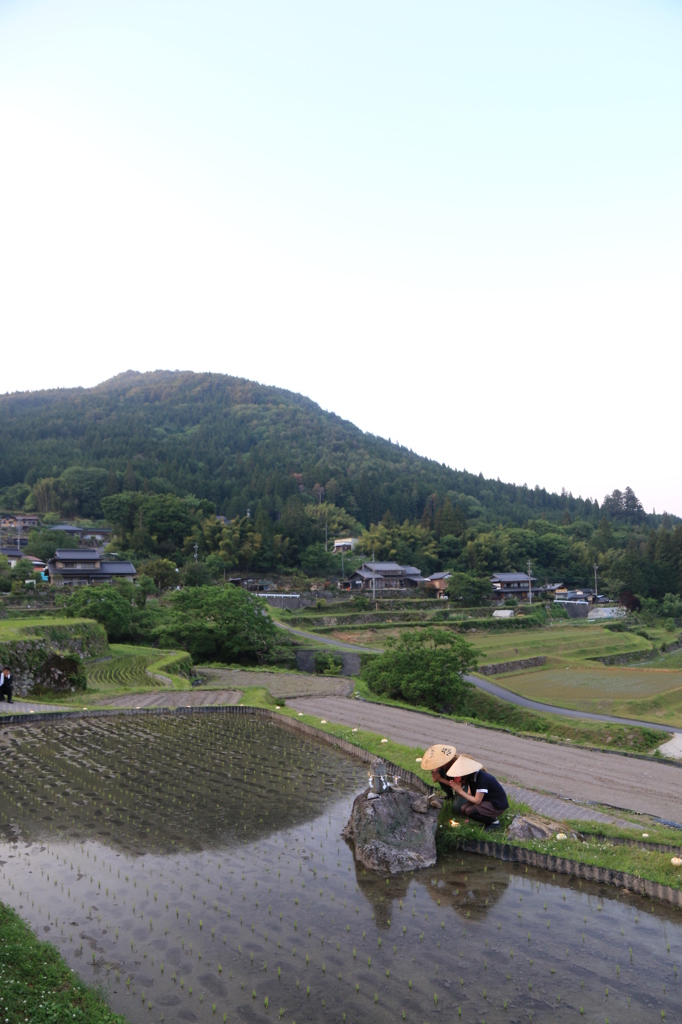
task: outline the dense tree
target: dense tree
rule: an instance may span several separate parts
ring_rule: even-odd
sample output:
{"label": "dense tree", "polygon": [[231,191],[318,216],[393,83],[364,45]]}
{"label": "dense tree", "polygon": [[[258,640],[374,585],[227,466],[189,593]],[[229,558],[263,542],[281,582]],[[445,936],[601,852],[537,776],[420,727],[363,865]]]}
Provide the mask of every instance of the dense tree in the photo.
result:
{"label": "dense tree", "polygon": [[29,534],[26,549],[26,553],[41,559],[46,562],[53,557],[57,548],[76,548],[80,545],[77,538],[62,531],[46,530],[31,530]]}
{"label": "dense tree", "polygon": [[120,642],[130,638],[132,619],[132,610],[131,601],[125,597],[119,588],[114,586],[84,586],[76,588],[68,597],[65,606],[66,614],[71,617],[95,619],[103,625],[111,642]]}
{"label": "dense tree", "polygon": [[220,587],[199,586],[180,591],[173,599],[170,621],[162,626],[157,633],[158,640],[163,647],[177,647],[190,651],[195,661],[249,662],[258,663],[275,659],[287,642],[280,634],[265,610],[265,603],[239,587],[230,586]]}
{"label": "dense tree", "polygon": [[416,632],[402,631],[399,639],[389,639],[384,653],[368,660],[361,673],[373,693],[440,711],[456,711],[460,714],[466,713],[467,694],[474,688],[463,677],[463,673],[476,664],[476,653],[474,647],[461,637],[448,630],[433,627]]}

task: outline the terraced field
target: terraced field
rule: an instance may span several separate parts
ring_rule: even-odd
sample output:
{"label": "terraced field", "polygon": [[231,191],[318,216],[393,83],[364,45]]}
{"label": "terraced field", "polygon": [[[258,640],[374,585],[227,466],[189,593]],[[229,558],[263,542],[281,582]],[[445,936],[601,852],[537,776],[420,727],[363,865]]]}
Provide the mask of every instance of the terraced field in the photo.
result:
{"label": "terraced field", "polygon": [[142,656],[128,656],[124,655],[96,663],[88,667],[87,673],[88,681],[88,689],[101,691],[114,689],[119,690],[127,690],[162,686],[161,682],[146,673],[151,660]]}
{"label": "terraced field", "polygon": [[[485,656],[485,663],[498,663],[542,655],[548,659],[543,667],[495,676],[495,682],[527,698],[579,710],[661,722],[672,725],[682,725],[682,654],[678,651],[651,661],[648,657],[653,643],[633,632],[615,633],[595,625],[584,623],[567,623],[517,636],[498,635],[476,638],[475,645]],[[605,665],[596,659],[631,654],[642,651],[642,661],[621,665]],[[666,635],[667,642],[674,638]],[[657,644],[662,638],[655,636]]]}
{"label": "terraced field", "polygon": [[111,657],[85,663],[87,676],[87,691],[58,697],[38,698],[37,703],[48,701],[66,705],[82,706],[86,699],[89,706],[106,703],[112,698],[120,695],[167,689],[185,690],[190,688],[189,677],[192,670],[191,657],[183,652],[176,652],[136,646],[110,644]]}

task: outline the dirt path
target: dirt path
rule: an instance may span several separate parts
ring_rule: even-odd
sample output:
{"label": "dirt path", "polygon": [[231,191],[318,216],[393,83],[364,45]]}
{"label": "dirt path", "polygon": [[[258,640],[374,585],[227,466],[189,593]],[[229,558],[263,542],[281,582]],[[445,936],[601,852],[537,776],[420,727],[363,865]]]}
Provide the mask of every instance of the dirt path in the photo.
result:
{"label": "dirt path", "polygon": [[354,680],[348,677],[344,677],[282,672],[268,672],[242,671],[238,669],[220,669],[199,667],[196,671],[197,675],[205,679],[208,685],[226,688],[235,687],[244,690],[251,686],[263,687],[269,691],[274,698],[288,699],[293,697],[314,696],[350,696],[354,688]]}
{"label": "dirt path", "polygon": [[452,742],[459,749],[480,757],[489,769],[503,780],[579,802],[595,801],[614,807],[646,813],[677,821],[682,818],[682,768],[614,754],[598,752],[514,736],[503,732],[434,718],[423,714],[366,702],[335,697],[294,699],[288,702],[289,707],[336,722],[371,730],[402,744],[425,747],[437,741]]}
{"label": "dirt path", "polygon": [[241,692],[236,690],[221,690],[215,689],[205,690],[201,689],[189,691],[158,691],[126,695],[103,700],[97,703],[99,707],[116,708],[150,708],[154,707],[163,708],[190,707],[217,705],[235,705],[243,698]]}

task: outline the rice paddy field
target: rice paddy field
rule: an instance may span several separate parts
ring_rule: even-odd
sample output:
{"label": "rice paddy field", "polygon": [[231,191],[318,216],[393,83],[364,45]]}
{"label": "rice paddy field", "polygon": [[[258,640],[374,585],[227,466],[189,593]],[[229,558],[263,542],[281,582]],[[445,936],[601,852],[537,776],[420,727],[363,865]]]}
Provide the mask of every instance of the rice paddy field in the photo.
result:
{"label": "rice paddy field", "polygon": [[609,888],[470,855],[448,854],[432,869],[390,878],[362,870],[340,835],[354,795],[366,785],[367,766],[344,754],[246,714],[199,714],[84,720],[14,729],[2,736],[5,784],[0,791],[0,899],[14,907],[42,938],[49,939],[85,981],[105,986],[112,1008],[131,1021],[318,1022],[410,1021],[521,1022],[682,1020],[682,912],[671,907]]}
{"label": "rice paddy field", "polygon": [[551,704],[587,711],[658,722],[682,727],[682,652],[675,652],[652,659],[635,660],[623,665],[605,665],[594,659],[621,655],[642,650],[645,655],[651,650],[651,642],[635,633],[609,631],[600,626],[586,623],[563,623],[547,629],[528,631],[530,635],[484,637],[473,641],[488,663],[509,661],[544,654],[547,660],[543,667],[494,676],[495,682],[525,697]]}

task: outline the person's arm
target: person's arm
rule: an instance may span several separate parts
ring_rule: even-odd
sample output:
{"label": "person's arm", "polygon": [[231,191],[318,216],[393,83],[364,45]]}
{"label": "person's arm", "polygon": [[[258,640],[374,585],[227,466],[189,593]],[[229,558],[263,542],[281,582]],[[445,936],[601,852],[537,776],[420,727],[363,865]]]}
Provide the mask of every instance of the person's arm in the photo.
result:
{"label": "person's arm", "polygon": [[461,785],[451,780],[450,781],[453,791],[460,795],[468,801],[476,805],[480,804],[486,795],[484,791],[478,791],[473,795],[462,787]]}

